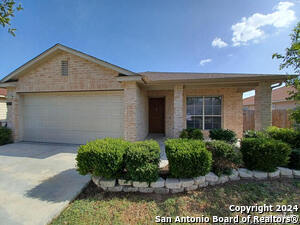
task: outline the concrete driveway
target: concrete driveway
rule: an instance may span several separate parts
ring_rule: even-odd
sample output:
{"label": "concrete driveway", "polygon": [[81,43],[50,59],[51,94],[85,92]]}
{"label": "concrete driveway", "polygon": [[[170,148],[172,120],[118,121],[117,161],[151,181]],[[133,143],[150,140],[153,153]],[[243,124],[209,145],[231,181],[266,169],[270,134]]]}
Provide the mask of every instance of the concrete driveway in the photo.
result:
{"label": "concrete driveway", "polygon": [[78,146],[74,145],[21,142],[2,146],[0,146],[0,224],[6,225],[31,224],[37,225],[40,224],[47,224],[65,208],[71,200],[75,198],[90,180],[89,176],[80,176],[75,169],[75,159]]}

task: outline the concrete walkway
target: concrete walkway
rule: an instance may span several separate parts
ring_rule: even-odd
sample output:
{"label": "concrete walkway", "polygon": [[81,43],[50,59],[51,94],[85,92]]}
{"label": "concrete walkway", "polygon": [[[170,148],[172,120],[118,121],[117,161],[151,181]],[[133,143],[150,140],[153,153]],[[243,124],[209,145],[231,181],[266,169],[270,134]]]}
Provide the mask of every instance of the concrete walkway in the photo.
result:
{"label": "concrete walkway", "polygon": [[56,216],[67,206],[69,202],[75,198],[90,180],[89,176],[80,176],[75,169],[75,158],[78,146],[74,145],[54,144],[44,144],[36,143],[23,142],[6,145],[0,147],[0,225],[17,225],[21,224],[32,225],[43,225],[48,223]]}
{"label": "concrete walkway", "polygon": [[151,139],[157,141],[159,143],[160,149],[160,161],[159,168],[165,168],[169,163],[166,154],[165,150],[165,146],[164,142],[165,142],[167,138],[162,134],[149,134],[147,138],[145,139],[149,140]]}

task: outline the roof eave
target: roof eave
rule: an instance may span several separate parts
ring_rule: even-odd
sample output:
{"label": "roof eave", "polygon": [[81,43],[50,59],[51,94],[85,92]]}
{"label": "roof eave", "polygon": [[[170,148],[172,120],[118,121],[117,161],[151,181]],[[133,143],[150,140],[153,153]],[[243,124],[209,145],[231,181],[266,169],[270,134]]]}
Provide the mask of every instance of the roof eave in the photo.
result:
{"label": "roof eave", "polygon": [[0,86],[1,88],[16,87],[17,86],[17,82],[0,82]]}
{"label": "roof eave", "polygon": [[156,80],[152,80],[148,78],[146,79],[147,83],[151,84],[168,83],[185,83],[194,82],[192,83],[198,82],[202,82],[200,83],[206,82],[210,82],[214,81],[219,82],[242,82],[246,81],[257,82],[265,81],[278,82],[287,81],[285,80],[289,79],[289,76],[283,75],[277,75],[275,76],[266,76],[246,77],[242,77],[214,78],[201,78],[177,79],[167,79],[163,80],[163,79]]}

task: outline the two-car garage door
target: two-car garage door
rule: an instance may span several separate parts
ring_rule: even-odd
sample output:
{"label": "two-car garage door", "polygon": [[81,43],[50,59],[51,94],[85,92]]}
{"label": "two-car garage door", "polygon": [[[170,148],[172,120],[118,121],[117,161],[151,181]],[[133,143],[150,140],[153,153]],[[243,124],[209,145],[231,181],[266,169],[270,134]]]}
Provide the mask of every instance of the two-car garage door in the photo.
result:
{"label": "two-car garage door", "polygon": [[95,92],[55,93],[23,94],[22,112],[23,116],[22,122],[23,126],[23,141],[29,141],[46,142],[67,143],[82,144],[97,138],[110,137],[123,137],[123,92],[119,91],[109,91],[105,92]]}

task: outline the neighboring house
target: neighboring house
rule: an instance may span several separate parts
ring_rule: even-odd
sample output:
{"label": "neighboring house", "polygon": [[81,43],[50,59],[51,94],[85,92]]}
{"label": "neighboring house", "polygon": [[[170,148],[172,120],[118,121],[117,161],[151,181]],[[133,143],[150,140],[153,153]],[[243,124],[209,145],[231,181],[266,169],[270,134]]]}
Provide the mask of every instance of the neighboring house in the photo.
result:
{"label": "neighboring house", "polygon": [[263,129],[271,124],[271,85],[286,80],[287,75],[187,73],[151,72],[135,73],[103,61],[73,49],[57,44],[3,78],[0,85],[8,89],[8,125],[13,130],[15,141],[28,141],[74,143],[80,144],[96,138],[111,137],[122,137],[131,141],[142,140],[150,133],[163,133],[168,137],[177,137],[182,130],[187,127],[204,129],[206,136],[209,129],[216,128],[227,128],[233,130],[241,137],[243,130],[242,96],[245,91],[256,89],[256,103],[257,107],[255,129]]}
{"label": "neighboring house", "polygon": [[[296,101],[292,100],[287,100],[287,99],[289,96],[289,92],[296,90],[292,87],[288,87],[284,86],[276,89],[273,89],[272,94],[272,109],[292,109],[296,107]],[[255,110],[254,97],[255,96],[253,96],[243,99],[243,108],[246,110]]]}
{"label": "neighboring house", "polygon": [[6,123],[7,113],[7,109],[6,100],[7,90],[3,88],[0,88],[0,124],[2,125]]}

